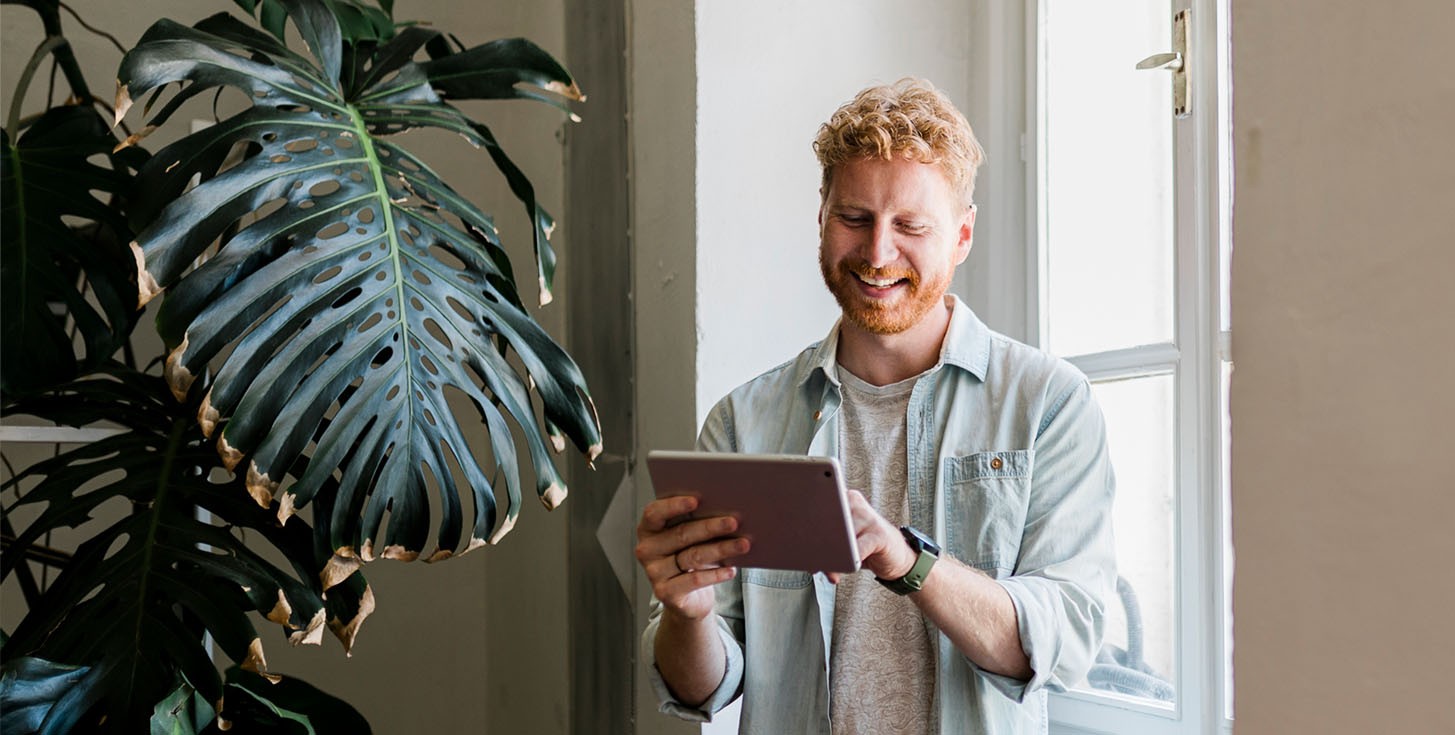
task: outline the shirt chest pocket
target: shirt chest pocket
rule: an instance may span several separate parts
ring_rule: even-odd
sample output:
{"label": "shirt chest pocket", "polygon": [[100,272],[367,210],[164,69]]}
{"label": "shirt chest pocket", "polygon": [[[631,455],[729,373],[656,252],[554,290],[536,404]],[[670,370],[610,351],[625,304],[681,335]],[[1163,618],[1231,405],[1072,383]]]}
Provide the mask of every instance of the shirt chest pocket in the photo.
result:
{"label": "shirt chest pocket", "polygon": [[812,582],[812,575],[807,572],[744,567],[739,569],[743,584],[773,589],[797,590],[810,586]]}
{"label": "shirt chest pocket", "polygon": [[1023,535],[1032,475],[1033,449],[983,452],[944,459],[942,470],[944,479],[946,512],[946,542],[949,553],[964,562],[999,578],[1009,575],[1014,569]]}

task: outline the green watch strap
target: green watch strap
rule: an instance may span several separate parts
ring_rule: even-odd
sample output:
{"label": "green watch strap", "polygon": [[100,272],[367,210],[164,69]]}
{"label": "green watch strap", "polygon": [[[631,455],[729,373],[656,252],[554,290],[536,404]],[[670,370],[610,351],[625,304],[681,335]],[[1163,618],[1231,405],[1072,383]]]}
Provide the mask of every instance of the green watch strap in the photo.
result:
{"label": "green watch strap", "polygon": [[930,539],[916,529],[905,525],[901,531],[910,547],[918,552],[918,556],[913,566],[903,577],[893,580],[887,580],[876,577],[879,582],[898,595],[906,595],[921,589],[932,568],[938,559],[939,549]]}

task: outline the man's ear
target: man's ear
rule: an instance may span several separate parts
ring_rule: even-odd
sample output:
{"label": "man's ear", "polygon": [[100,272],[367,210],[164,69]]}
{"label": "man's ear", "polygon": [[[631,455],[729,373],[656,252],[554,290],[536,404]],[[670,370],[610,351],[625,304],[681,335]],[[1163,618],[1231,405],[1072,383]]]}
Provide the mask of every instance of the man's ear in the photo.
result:
{"label": "man's ear", "polygon": [[973,245],[973,235],[977,209],[975,205],[972,204],[961,221],[958,230],[958,241],[956,245],[957,254],[956,259],[956,265],[963,263],[968,257]]}
{"label": "man's ear", "polygon": [[827,204],[829,191],[830,175],[825,175],[824,179],[821,183],[819,190],[820,196],[820,207],[818,211],[817,220],[820,235],[822,238],[824,225],[825,211]]}

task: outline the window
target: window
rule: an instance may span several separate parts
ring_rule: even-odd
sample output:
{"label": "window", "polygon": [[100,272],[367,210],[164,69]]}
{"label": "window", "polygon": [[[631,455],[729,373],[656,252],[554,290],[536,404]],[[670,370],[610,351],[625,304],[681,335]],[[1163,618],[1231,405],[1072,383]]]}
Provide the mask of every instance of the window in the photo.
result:
{"label": "window", "polygon": [[[1052,733],[1183,734],[1231,731],[1231,566],[1226,484],[1228,337],[1227,278],[1230,184],[1227,102],[1227,0],[1034,0],[1020,14],[986,14],[992,27],[978,32],[1023,36],[1025,45],[1001,43],[1002,54],[990,59],[1024,82],[1025,115],[1020,135],[1024,179],[991,169],[1009,157],[992,158],[981,221],[1014,234],[1004,221],[1024,218],[1024,258],[991,255],[981,282],[1025,278],[1027,299],[1006,296],[980,301],[993,325],[1022,326],[1024,339],[1068,359],[1089,376],[1106,420],[1119,491],[1113,512],[1118,548],[1119,594],[1108,613],[1106,646],[1090,675],[1068,692],[1051,697]],[[1181,13],[1187,42],[1179,60],[1189,85],[1186,114],[1175,113],[1172,70],[1136,68],[1144,58],[1173,52]],[[987,112],[992,157],[1015,116],[993,112],[993,103],[978,101]],[[1017,247],[1003,236],[987,246],[1000,251]],[[992,89],[1001,101],[1018,96]]]}

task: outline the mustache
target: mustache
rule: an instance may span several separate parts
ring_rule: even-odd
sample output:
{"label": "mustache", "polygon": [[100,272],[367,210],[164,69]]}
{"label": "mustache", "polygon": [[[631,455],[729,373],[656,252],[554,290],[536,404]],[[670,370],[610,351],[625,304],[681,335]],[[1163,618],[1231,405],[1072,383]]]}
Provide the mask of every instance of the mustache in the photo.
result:
{"label": "mustache", "polygon": [[918,273],[910,269],[884,267],[880,268],[872,267],[865,261],[857,261],[855,262],[845,262],[840,265],[843,270],[863,278],[878,280],[907,280],[912,285],[917,285],[919,281]]}

